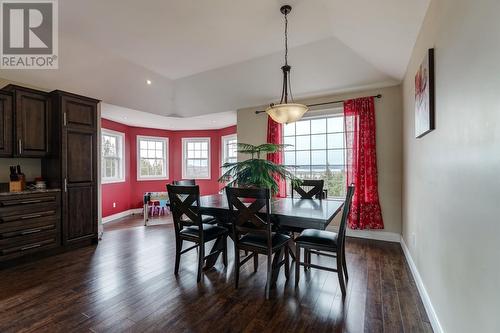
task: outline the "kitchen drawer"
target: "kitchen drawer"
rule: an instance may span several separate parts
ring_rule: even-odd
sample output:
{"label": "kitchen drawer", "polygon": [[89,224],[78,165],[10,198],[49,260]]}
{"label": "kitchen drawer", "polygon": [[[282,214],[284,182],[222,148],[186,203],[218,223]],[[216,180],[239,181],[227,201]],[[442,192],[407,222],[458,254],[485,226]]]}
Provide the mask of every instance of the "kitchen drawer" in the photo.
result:
{"label": "kitchen drawer", "polygon": [[57,250],[61,245],[61,195],[59,191],[49,190],[49,192],[38,192],[16,193],[5,195],[0,195],[0,261],[2,264],[12,260],[50,252],[49,250]]}
{"label": "kitchen drawer", "polygon": [[19,246],[23,246],[31,243],[35,241],[53,238],[53,237],[58,236],[58,230],[55,228],[43,229],[42,227],[37,229],[24,229],[29,232],[24,234],[21,233],[16,236],[15,234],[10,234],[6,235],[11,237],[0,239],[0,250],[3,250],[7,248],[11,248]]}
{"label": "kitchen drawer", "polygon": [[27,208],[22,210],[21,209],[9,210],[0,210],[0,230],[2,230],[4,226],[15,224],[35,222],[41,219],[49,219],[60,218],[60,212],[58,206],[51,204],[53,205],[40,206]]}
{"label": "kitchen drawer", "polygon": [[32,235],[27,235],[0,240],[0,261],[8,260],[22,256],[39,252],[58,247],[60,243],[59,234],[56,230],[51,230]]}
{"label": "kitchen drawer", "polygon": [[36,234],[44,231],[60,229],[60,219],[48,218],[43,218],[39,219],[36,219],[32,221],[18,221],[4,225],[0,225],[0,240],[8,238],[26,235]]}
{"label": "kitchen drawer", "polygon": [[5,196],[0,197],[0,209],[5,208],[11,208],[15,207],[24,209],[24,207],[32,207],[33,205],[46,204],[54,203],[54,204],[58,203],[59,193],[57,192],[46,194],[33,194]]}

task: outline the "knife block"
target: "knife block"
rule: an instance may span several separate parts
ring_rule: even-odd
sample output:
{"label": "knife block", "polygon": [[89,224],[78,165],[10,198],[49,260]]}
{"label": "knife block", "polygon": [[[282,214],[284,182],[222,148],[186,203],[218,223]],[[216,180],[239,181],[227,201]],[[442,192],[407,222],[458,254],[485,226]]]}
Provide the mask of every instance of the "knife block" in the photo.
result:
{"label": "knife block", "polygon": [[25,190],[26,186],[25,180],[24,178],[17,181],[10,181],[9,184],[9,191],[12,192],[20,192]]}

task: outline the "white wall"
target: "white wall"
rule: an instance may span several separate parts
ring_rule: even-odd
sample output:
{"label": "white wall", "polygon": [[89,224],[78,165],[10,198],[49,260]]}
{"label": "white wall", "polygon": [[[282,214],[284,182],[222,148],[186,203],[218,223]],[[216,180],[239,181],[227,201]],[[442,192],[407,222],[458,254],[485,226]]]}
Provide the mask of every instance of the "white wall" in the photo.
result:
{"label": "white wall", "polygon": [[[500,332],[500,264],[500,89],[500,0],[433,0],[414,50],[403,85],[404,103],[404,165],[403,236],[417,267],[444,332]],[[436,81],[436,130],[421,139],[414,138],[414,75],[428,48],[435,47]]]}
{"label": "white wall", "polygon": [[[402,97],[400,85],[386,88],[373,89],[306,99],[299,101],[308,104],[381,94],[383,98],[375,100],[377,135],[377,154],[379,193],[385,228],[385,232],[394,233],[397,240],[401,230],[401,200],[402,178]],[[267,115],[263,114],[257,115],[253,112],[257,109],[263,110],[264,106],[256,107],[238,110],[237,115],[237,124],[238,142],[257,144],[265,143],[267,139]]]}

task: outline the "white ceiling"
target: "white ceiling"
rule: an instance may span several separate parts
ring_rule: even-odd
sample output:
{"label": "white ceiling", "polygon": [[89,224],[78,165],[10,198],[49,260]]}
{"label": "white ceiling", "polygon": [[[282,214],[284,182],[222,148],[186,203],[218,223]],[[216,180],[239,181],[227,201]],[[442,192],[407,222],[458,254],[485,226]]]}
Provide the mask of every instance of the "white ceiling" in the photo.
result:
{"label": "white ceiling", "polygon": [[[274,101],[280,94],[283,50],[283,19],[278,7],[287,2],[293,6],[289,19],[290,63],[292,67],[292,85],[295,96],[309,96],[366,86],[382,85],[399,82],[403,76],[415,41],[430,0],[279,0],[214,0],[210,1],[182,0],[151,0],[147,1],[127,0],[59,0],[60,32],[60,70],[1,70],[0,77],[49,89],[58,88],[102,99],[106,103],[165,116],[191,117],[206,114],[223,112]],[[148,79],[152,81],[151,86],[144,83]]]}
{"label": "white ceiling", "polygon": [[170,130],[204,130],[225,128],[236,124],[236,111],[221,112],[191,117],[169,117],[126,108],[106,103],[101,103],[101,114],[104,118],[127,125],[136,127],[151,128]]}

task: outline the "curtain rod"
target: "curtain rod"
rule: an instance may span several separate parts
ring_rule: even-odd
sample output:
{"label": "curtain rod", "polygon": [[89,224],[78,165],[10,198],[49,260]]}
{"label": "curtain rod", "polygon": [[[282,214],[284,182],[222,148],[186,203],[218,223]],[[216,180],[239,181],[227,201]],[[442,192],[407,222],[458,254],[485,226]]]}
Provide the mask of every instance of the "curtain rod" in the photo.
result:
{"label": "curtain rod", "polygon": [[[332,104],[341,103],[345,102],[347,100],[336,100],[338,101],[333,101],[320,103],[310,104],[306,105],[309,107],[319,106]],[[376,95],[370,96],[365,96],[368,97],[380,98],[383,96],[380,94]],[[255,111],[256,114],[264,113],[267,111]]]}

